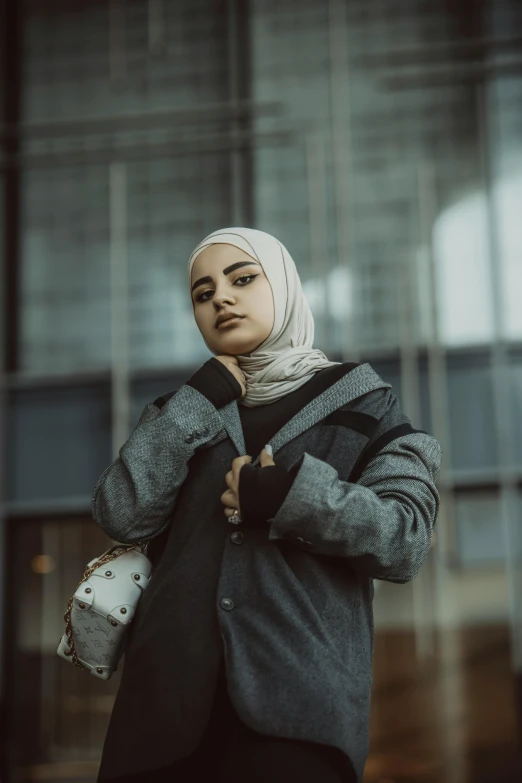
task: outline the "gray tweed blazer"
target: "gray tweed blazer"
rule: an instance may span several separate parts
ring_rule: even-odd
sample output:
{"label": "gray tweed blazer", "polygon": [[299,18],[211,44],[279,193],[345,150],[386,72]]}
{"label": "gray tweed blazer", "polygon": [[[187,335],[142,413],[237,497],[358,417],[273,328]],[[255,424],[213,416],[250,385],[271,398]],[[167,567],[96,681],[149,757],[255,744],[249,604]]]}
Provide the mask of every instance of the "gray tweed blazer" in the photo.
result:
{"label": "gray tweed blazer", "polygon": [[224,655],[229,696],[240,719],[258,733],[334,745],[349,755],[361,780],[367,755],[374,629],[372,607],[374,578],[403,584],[415,577],[427,556],[440,505],[436,484],[441,462],[441,447],[432,435],[413,429],[391,388],[367,363],[360,364],[301,409],[270,439],[276,464],[298,470],[293,485],[275,517],[262,526],[232,526],[225,517],[220,497],[227,487],[225,477],[235,456],[246,454],[237,400],[218,410],[202,394],[185,384],[160,408],[149,402],[116,460],[101,474],[94,491],[91,514],[98,525],[116,542],[140,541],[163,534],[166,542],[147,589],[140,600],[128,638],[121,681],[109,723],[98,781],[168,765],[190,754],[200,742],[210,716],[220,663]]}

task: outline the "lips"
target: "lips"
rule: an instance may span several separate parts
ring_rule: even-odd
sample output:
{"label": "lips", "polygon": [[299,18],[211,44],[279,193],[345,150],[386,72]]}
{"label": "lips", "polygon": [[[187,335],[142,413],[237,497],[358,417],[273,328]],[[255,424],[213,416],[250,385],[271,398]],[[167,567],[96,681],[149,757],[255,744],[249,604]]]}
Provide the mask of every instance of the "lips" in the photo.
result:
{"label": "lips", "polygon": [[227,319],[219,324],[217,328],[220,330],[227,328],[228,325],[238,323],[242,318],[238,316]]}
{"label": "lips", "polygon": [[216,324],[216,328],[220,328],[221,325],[232,321],[236,322],[244,317],[231,313],[224,316],[218,317]]}

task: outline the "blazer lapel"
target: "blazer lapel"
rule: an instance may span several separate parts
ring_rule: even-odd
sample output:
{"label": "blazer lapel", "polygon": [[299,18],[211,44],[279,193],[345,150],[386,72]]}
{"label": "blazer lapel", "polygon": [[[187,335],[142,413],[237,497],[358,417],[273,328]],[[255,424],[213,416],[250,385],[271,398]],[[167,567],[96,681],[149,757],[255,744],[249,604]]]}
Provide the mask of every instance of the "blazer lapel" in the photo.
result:
{"label": "blazer lapel", "polygon": [[[269,441],[274,454],[291,440],[320,421],[342,405],[346,404],[372,390],[379,388],[390,388],[391,384],[385,382],[372,368],[370,364],[364,363],[356,367],[319,395],[312,400],[292,417]],[[244,455],[246,450],[237,399],[219,410],[224,423],[225,428],[239,455]],[[255,467],[259,461],[259,454],[251,464]]]}

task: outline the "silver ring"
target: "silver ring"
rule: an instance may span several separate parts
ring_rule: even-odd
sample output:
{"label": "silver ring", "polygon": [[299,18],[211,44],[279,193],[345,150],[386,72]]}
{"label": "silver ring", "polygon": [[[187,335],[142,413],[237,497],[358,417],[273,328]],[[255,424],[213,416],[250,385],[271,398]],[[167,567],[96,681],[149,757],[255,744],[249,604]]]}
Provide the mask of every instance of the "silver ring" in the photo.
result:
{"label": "silver ring", "polygon": [[228,516],[228,521],[233,524],[238,524],[243,521],[242,520],[238,513],[238,509],[233,509],[234,513],[229,517]]}

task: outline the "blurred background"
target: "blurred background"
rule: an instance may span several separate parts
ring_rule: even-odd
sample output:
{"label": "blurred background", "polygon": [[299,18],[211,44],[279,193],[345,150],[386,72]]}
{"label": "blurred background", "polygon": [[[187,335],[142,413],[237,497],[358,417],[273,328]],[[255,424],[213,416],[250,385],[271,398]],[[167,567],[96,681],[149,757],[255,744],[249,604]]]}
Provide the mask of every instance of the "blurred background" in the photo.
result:
{"label": "blurred background", "polygon": [[333,361],[368,361],[392,386],[414,426],[432,432],[442,444],[441,507],[435,543],[419,576],[407,585],[376,582],[375,621],[376,633],[370,751],[363,783],[510,783],[522,779],[522,6],[518,0],[137,0],[0,0],[1,160],[0,237],[1,246],[0,477],[1,781],[95,781],[103,740],[121,672],[105,683],[63,662],[55,652],[64,629],[63,614],[88,562],[112,544],[90,517],[90,500],[97,478],[118,454],[147,402],[182,385],[210,356],[193,319],[185,272],[190,251],[208,232],[231,225],[247,225],[275,234],[293,254],[315,319],[315,344]]}

